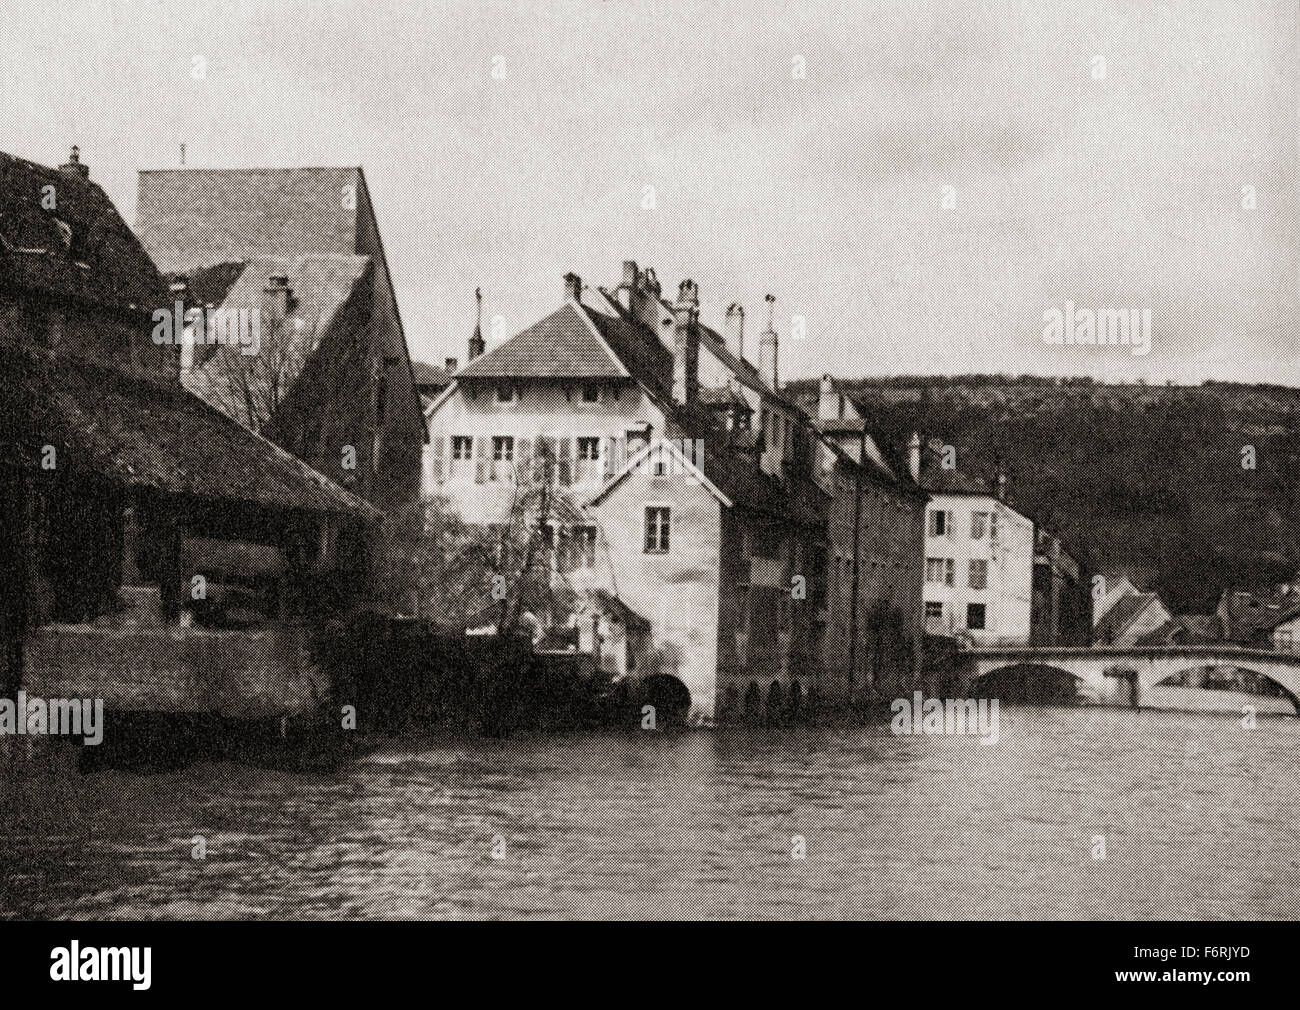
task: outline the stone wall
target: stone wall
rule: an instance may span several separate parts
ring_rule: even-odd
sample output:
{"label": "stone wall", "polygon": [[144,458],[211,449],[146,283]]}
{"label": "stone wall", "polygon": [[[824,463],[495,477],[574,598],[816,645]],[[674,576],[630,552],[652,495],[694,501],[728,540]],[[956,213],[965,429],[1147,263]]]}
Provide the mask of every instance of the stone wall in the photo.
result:
{"label": "stone wall", "polygon": [[248,631],[172,627],[123,629],[73,625],[49,625],[33,630],[25,641],[23,688],[30,698],[102,698],[106,710],[184,713],[214,713],[233,718],[263,718],[305,712],[326,692],[328,684],[307,658],[303,630],[295,627]]}

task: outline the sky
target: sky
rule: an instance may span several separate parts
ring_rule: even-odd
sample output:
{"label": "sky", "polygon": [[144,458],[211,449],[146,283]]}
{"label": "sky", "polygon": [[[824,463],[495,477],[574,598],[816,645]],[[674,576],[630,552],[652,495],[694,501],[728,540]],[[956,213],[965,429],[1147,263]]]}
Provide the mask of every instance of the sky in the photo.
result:
{"label": "sky", "polygon": [[[1089,375],[1102,380],[1300,382],[1300,135],[1297,94],[1298,29],[1295,3],[1279,0],[898,0],[887,4],[818,0],[556,0],[536,3],[246,0],[5,0],[0,9],[0,150],[47,164],[62,163],[72,143],[129,222],[134,221],[137,170],[177,167],[183,142],[190,167],[363,165],[375,205],[412,355],[430,361],[464,357],[481,286],[489,347],[560,306],[567,271],[592,284],[617,285],[625,258],[651,266],[669,294],[687,276],[699,283],[703,319],[719,330],[732,301],[747,308],[747,353],[756,358],[766,293],[775,295],[782,378],[983,372]],[[1075,307],[1151,310],[1151,348],[1046,345],[1045,312]]]}

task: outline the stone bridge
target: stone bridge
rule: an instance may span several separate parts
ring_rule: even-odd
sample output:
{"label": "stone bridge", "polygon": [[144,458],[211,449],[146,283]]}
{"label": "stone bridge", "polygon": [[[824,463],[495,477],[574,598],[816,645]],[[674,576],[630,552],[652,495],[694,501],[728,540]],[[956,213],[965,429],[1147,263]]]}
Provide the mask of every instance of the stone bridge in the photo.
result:
{"label": "stone bridge", "polygon": [[981,647],[964,651],[970,663],[968,689],[977,695],[980,683],[995,675],[1016,679],[1024,686],[1060,681],[1062,673],[1075,680],[1076,697],[1104,705],[1143,707],[1152,703],[1152,688],[1169,678],[1185,673],[1219,667],[1233,668],[1271,680],[1283,690],[1300,713],[1300,654],[1226,645],[1167,646],[1163,647]]}

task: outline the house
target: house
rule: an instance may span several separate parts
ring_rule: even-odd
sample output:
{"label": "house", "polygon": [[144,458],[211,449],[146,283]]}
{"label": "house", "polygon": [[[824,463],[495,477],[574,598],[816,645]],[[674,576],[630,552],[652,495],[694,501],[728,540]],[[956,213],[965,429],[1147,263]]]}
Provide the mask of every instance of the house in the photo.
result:
{"label": "house", "polygon": [[927,630],[933,634],[958,636],[976,645],[1087,644],[1092,617],[1087,573],[1056,535],[1007,502],[1005,475],[999,473],[994,483],[956,468],[955,453],[939,439],[930,439],[923,454],[920,436],[913,436],[909,449],[909,468],[930,498],[926,527],[924,589]]}
{"label": "house", "polygon": [[353,587],[365,582],[367,529],[379,518],[376,510],[287,452],[185,390],[180,379],[180,348],[151,340],[158,313],[168,311],[168,291],[156,267],[73,149],[71,161],[55,170],[0,153],[0,485],[11,519],[0,530],[0,565],[7,574],[0,600],[0,635],[6,644],[0,687],[46,697],[100,697],[110,710],[214,712],[244,717],[302,710],[326,687],[314,680],[302,649],[302,618],[332,615],[353,599]]}
{"label": "house", "polygon": [[[183,305],[188,319],[181,345],[181,376],[186,388],[379,508],[385,515],[383,539],[393,543],[418,510],[424,430],[422,405],[372,200],[362,168],[322,168],[141,171],[136,229],[145,248],[171,280],[171,299]],[[246,318],[260,331],[238,346],[220,343],[219,321]]]}
{"label": "house", "polygon": [[550,522],[545,544],[581,596],[608,594],[648,624],[643,654],[632,659],[636,680],[688,705],[693,720],[722,720],[795,704],[820,687],[820,644],[815,615],[824,547],[825,494],[811,478],[811,432],[800,410],[777,391],[777,337],[771,326],[760,337],[760,368],[743,357],[743,330],[733,330],[732,342],[699,320],[699,291],[691,280],[682,282],[674,303],[665,300],[653,270],[628,262],[617,288],[584,287],[577,275],[566,275],[560,308],[488,351],[476,327],[466,363],[427,410],[426,494],[464,522],[480,527],[506,523],[537,460],[581,521]]}
{"label": "house", "polygon": [[1157,593],[1134,590],[1117,597],[1098,620],[1093,631],[1093,640],[1097,645],[1123,646],[1169,644],[1178,627],[1172,615]]}
{"label": "house", "polygon": [[1257,644],[1270,639],[1275,629],[1282,628],[1285,632],[1290,613],[1300,604],[1300,591],[1290,583],[1249,589],[1231,588],[1223,590],[1215,613],[1222,625],[1225,640],[1241,644]]}
{"label": "house", "polygon": [[927,494],[906,474],[900,476],[891,468],[870,432],[857,403],[838,390],[829,375],[820,381],[816,424],[819,436],[817,471],[831,497],[828,513],[828,590],[823,652],[824,676],[843,680],[837,692],[855,697],[862,693],[891,697],[914,688],[922,657],[922,643],[925,632],[922,580]]}

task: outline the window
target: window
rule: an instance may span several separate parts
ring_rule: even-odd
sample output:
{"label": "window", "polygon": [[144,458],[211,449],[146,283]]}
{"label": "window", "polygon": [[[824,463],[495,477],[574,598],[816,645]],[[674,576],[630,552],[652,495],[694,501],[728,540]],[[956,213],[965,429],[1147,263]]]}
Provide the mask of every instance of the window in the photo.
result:
{"label": "window", "polygon": [[934,537],[941,536],[948,536],[951,528],[951,512],[946,510],[936,510],[930,510],[930,526],[929,535]]}
{"label": "window", "polygon": [[509,436],[494,436],[492,440],[493,462],[512,462],[514,457],[514,438]]}
{"label": "window", "polygon": [[452,436],[451,457],[454,460],[468,460],[472,458],[472,451],[473,441],[471,436]]}
{"label": "window", "polygon": [[570,542],[570,567],[589,569],[595,566],[595,552],[597,531],[595,525],[576,525],[571,527]]}
{"label": "window", "polygon": [[969,630],[983,630],[985,626],[986,609],[984,604],[970,603],[967,607],[967,618],[966,625]]}
{"label": "window", "polygon": [[669,552],[670,509],[666,507],[651,507],[645,509],[645,553],[664,553]]}
{"label": "window", "polygon": [[971,513],[971,530],[970,535],[972,540],[981,540],[984,536],[989,513],[980,511],[975,511]]}
{"label": "window", "polygon": [[988,560],[972,559],[969,565],[968,585],[971,590],[982,590],[987,587],[988,571]]}
{"label": "window", "polygon": [[497,386],[496,395],[497,403],[507,403],[514,402],[516,398],[516,392],[515,387],[509,385]]}
{"label": "window", "polygon": [[594,461],[599,459],[600,451],[600,437],[581,437],[577,439],[577,457],[579,461]]}
{"label": "window", "polygon": [[591,383],[583,384],[582,391],[582,401],[588,403],[594,403],[599,402],[599,397],[600,389],[598,384]]}
{"label": "window", "polygon": [[927,622],[934,621],[942,621],[943,617],[943,602],[927,601],[925,604],[925,617]]}
{"label": "window", "polygon": [[954,559],[934,558],[926,558],[926,582],[953,586],[955,581],[954,576]]}

